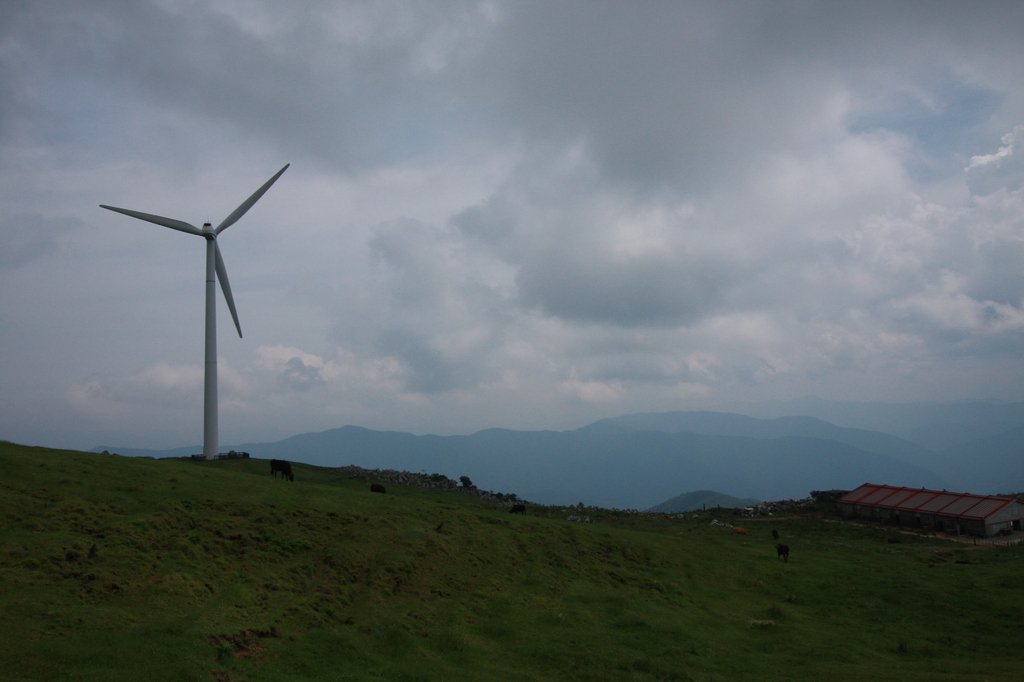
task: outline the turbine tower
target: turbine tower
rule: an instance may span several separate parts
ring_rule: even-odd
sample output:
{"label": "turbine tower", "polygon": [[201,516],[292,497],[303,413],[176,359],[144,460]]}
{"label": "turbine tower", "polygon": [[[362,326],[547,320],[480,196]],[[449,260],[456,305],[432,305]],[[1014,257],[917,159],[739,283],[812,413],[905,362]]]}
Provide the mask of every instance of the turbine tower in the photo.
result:
{"label": "turbine tower", "polygon": [[215,228],[206,222],[201,229],[183,221],[101,204],[102,208],[184,232],[204,237],[206,241],[205,371],[204,380],[204,432],[203,455],[206,460],[215,459],[218,453],[218,411],[215,279],[219,280],[229,309],[240,338],[242,334],[223,260],[216,239],[219,234],[242,217],[263,195],[285,171],[291,164],[287,164],[237,208]]}

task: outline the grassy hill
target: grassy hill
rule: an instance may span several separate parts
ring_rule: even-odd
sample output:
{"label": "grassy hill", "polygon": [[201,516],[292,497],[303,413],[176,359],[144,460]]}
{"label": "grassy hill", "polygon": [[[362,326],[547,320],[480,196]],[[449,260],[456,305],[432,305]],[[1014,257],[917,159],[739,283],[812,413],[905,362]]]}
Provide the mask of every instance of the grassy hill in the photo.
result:
{"label": "grassy hill", "polygon": [[[469,496],[388,485],[387,495],[369,493],[367,482],[348,479],[337,470],[295,464],[295,484],[271,478],[265,460],[202,462],[137,459],[0,444],[0,680],[629,680],[801,680],[805,679],[1018,680],[1022,626],[1024,548],[985,549],[908,535],[901,544],[887,544],[885,531],[811,519],[744,520],[748,537],[699,521],[571,508],[531,507],[524,517]],[[769,532],[776,528],[792,550],[788,564],[777,559]],[[587,517],[594,523],[567,522],[568,516]]]}

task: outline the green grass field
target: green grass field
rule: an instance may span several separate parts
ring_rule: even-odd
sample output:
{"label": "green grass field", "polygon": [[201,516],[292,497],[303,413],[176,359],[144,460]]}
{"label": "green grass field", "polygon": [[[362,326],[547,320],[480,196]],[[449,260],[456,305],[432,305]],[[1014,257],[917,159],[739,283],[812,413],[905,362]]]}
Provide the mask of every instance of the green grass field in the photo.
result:
{"label": "green grass field", "polygon": [[[908,534],[900,545],[886,543],[887,531],[813,519],[743,520],[747,537],[699,521],[586,510],[594,524],[565,521],[574,510],[532,506],[524,517],[465,495],[389,486],[384,496],[334,470],[295,464],[296,483],[271,478],[266,460],[203,462],[134,459],[0,444],[0,680],[248,680],[975,680],[1024,680],[1024,548],[982,549]],[[774,527],[792,550],[789,563],[778,560],[770,533]]]}

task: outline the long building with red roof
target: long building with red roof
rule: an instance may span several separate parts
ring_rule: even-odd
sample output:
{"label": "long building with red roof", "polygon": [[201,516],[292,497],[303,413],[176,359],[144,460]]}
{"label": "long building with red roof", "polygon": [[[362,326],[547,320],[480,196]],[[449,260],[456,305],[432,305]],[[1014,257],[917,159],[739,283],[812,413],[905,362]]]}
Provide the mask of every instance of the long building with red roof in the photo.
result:
{"label": "long building with red roof", "polygon": [[863,519],[906,527],[937,531],[960,535],[990,537],[1001,533],[1021,530],[1024,517],[1024,503],[1014,498],[880,485],[865,483],[856,489],[842,495],[837,502],[837,511],[845,518]]}

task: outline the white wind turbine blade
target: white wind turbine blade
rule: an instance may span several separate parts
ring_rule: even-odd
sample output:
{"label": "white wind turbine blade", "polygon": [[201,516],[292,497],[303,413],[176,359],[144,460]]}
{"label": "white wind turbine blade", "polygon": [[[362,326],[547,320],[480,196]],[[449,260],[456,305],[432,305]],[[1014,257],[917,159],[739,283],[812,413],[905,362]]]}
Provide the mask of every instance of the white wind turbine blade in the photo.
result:
{"label": "white wind turbine blade", "polygon": [[237,208],[214,230],[214,234],[218,234],[241,218],[262,196],[288,168],[291,164],[287,164],[244,202]]}
{"label": "white wind turbine blade", "polygon": [[240,338],[242,337],[242,333],[238,317],[226,272],[226,270],[218,244],[214,240],[215,256],[215,265],[217,277],[219,281],[230,312]]}
{"label": "white wind turbine blade", "polygon": [[202,236],[202,231],[194,226],[179,220],[164,217],[126,209],[105,205],[99,207],[132,217],[188,233]]}

